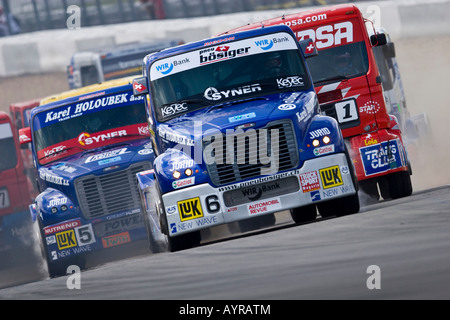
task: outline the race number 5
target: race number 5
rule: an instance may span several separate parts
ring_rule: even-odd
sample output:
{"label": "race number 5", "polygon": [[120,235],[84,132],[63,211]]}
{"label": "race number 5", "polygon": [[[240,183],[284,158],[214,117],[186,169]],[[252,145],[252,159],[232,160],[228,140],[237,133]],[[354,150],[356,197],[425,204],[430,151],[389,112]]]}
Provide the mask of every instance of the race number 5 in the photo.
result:
{"label": "race number 5", "polygon": [[335,108],[337,116],[337,119],[339,123],[344,123],[356,120],[358,119],[358,113],[355,101],[353,100],[344,100],[346,101],[342,101],[335,104]]}
{"label": "race number 5", "polygon": [[87,245],[95,242],[96,241],[94,235],[92,227],[92,225],[90,224],[75,228],[77,240],[78,240],[78,245],[81,246]]}

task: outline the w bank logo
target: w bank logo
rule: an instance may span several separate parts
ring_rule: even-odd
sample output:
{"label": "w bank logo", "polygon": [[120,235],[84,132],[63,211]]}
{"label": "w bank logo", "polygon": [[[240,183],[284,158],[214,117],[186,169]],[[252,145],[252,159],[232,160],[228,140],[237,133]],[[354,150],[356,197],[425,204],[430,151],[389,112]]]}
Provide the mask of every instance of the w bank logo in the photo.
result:
{"label": "w bank logo", "polygon": [[173,63],[166,63],[156,66],[156,70],[160,72],[164,75],[166,75],[170,73],[173,69],[174,67]]}
{"label": "w bank logo", "polygon": [[274,43],[273,42],[272,40],[262,39],[264,40],[261,40],[255,41],[255,44],[263,50],[268,50],[272,48]]}

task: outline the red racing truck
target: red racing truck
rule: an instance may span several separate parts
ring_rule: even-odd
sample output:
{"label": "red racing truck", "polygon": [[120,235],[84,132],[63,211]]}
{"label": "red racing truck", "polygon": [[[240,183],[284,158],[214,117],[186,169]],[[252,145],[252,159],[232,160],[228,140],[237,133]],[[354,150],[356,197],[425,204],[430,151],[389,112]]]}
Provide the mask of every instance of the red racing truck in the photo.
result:
{"label": "red racing truck", "polygon": [[0,271],[10,267],[16,262],[18,252],[22,252],[31,248],[19,239],[31,235],[31,220],[28,211],[28,205],[31,200],[29,190],[30,184],[29,180],[25,174],[16,131],[8,114],[0,110],[0,148],[2,155],[0,158]]}
{"label": "red racing truck", "polygon": [[410,175],[412,173],[396,117],[388,113],[385,103],[381,79],[372,48],[386,44],[386,34],[376,33],[369,37],[366,26],[370,21],[364,18],[360,10],[352,3],[320,8],[275,18],[243,26],[226,32],[231,33],[268,26],[282,24],[291,27],[299,41],[310,38],[314,41],[319,54],[306,61],[311,72],[322,113],[334,117],[339,123],[350,153],[361,189],[375,199],[379,199],[378,187],[384,199],[409,196],[412,192],[412,187]]}

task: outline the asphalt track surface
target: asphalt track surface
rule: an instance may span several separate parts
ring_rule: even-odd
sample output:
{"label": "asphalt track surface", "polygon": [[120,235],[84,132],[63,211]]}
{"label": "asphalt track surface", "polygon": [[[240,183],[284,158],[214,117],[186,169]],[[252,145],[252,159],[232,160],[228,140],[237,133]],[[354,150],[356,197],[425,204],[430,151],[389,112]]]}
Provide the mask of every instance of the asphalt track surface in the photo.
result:
{"label": "asphalt track surface", "polygon": [[450,299],[450,185],[415,193],[410,197],[363,206],[359,214],[337,218],[321,219],[304,225],[295,225],[284,215],[277,216],[277,223],[275,227],[245,234],[223,235],[196,248],[173,253],[148,254],[105,264],[82,272],[79,276],[80,289],[68,289],[67,284],[70,276],[41,280],[0,290],[0,299],[166,299],[171,300],[186,299],[190,300],[241,299],[259,300],[324,299]]}

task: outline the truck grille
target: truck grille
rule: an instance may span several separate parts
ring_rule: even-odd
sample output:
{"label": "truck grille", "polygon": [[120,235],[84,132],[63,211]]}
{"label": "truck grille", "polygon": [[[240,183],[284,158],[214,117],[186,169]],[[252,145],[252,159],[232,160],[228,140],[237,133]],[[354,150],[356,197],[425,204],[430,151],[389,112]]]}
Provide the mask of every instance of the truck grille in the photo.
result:
{"label": "truck grille", "polygon": [[[261,170],[264,168],[269,168],[268,159],[260,159],[260,149],[263,143],[267,143],[267,154],[271,156],[271,141],[273,134],[273,129],[278,130],[279,135],[278,152],[278,156],[274,153],[272,157],[276,160],[278,172],[295,168],[299,162],[299,154],[292,124],[290,121],[275,121],[270,123],[264,128],[254,130],[257,135],[252,138],[245,138],[245,134],[236,134],[232,140],[223,135],[222,144],[223,148],[222,161],[208,161],[207,167],[212,182],[216,185],[223,185],[261,176]],[[215,140],[210,140],[203,143],[204,151],[207,146],[211,144]],[[227,147],[227,142],[234,145]],[[214,153],[215,160],[220,160]],[[243,149],[243,141],[245,141],[245,149]],[[261,153],[264,157],[264,148]],[[261,130],[265,130],[264,135]],[[214,148],[207,148],[210,150]]]}
{"label": "truck grille", "polygon": [[98,176],[92,175],[83,176],[75,181],[75,186],[81,209],[86,219],[91,219],[101,217],[109,214],[116,213],[133,209],[140,207],[140,201],[138,188],[136,180],[136,173],[150,169],[150,163],[144,162],[131,165],[126,169]]}

